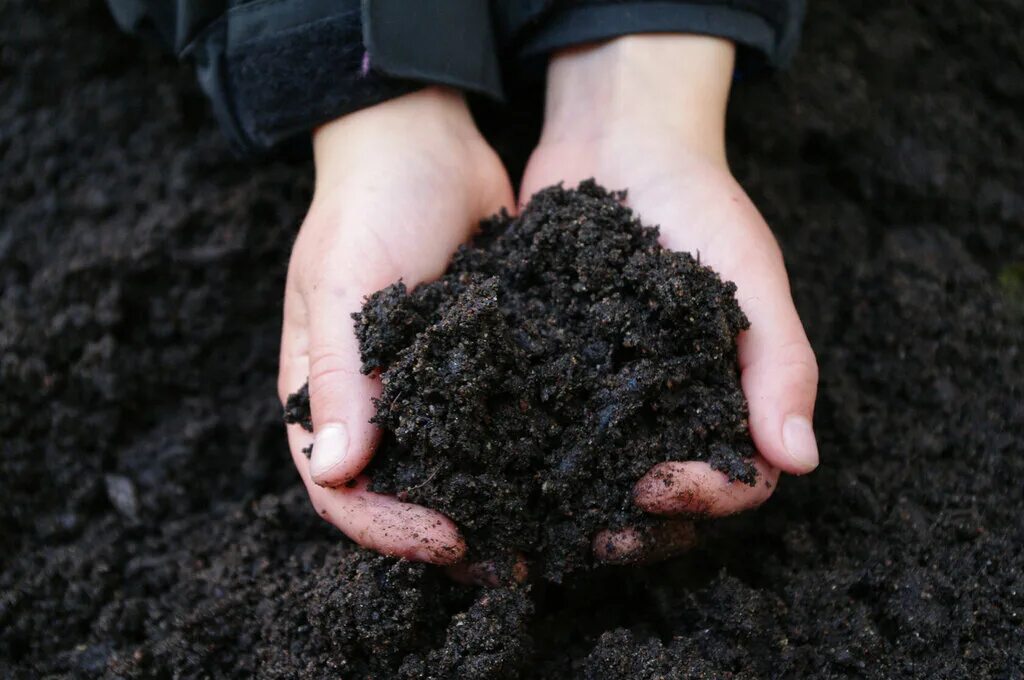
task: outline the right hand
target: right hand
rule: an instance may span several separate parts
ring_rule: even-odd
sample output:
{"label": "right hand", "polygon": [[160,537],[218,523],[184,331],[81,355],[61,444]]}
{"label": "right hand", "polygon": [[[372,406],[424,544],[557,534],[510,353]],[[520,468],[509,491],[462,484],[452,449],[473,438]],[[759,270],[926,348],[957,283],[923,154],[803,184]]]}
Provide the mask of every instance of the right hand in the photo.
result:
{"label": "right hand", "polygon": [[722,517],[754,508],[767,500],[777,486],[780,473],[807,474],[819,464],[818,450],[811,423],[818,381],[817,362],[793,302],[782,253],[767,223],[732,175],[726,160],[725,111],[733,70],[734,46],[718,38],[682,34],[632,36],[557,53],[549,63],[544,130],[522,180],[522,203],[538,190],[562,180],[569,187],[590,176],[609,189],[628,189],[626,202],[646,224],[658,224],[663,247],[698,254],[699,260],[736,285],[736,297],[750,321],[750,327],[736,338],[742,388],[749,404],[749,431],[758,452],[753,461],[759,477],[753,486],[732,480],[700,459],[657,463],[634,487],[634,499],[641,510],[667,520],[653,529],[626,528],[599,532],[594,539],[594,555],[604,562],[627,563],[660,559],[689,549],[695,541],[692,517]]}
{"label": "right hand", "polygon": [[[314,431],[310,433],[297,424],[287,427],[291,454],[317,512],[356,542],[378,552],[436,564],[454,564],[464,557],[466,545],[453,521],[438,512],[368,491],[363,469],[373,456],[378,430],[369,422],[376,408],[371,400],[380,394],[379,378],[360,373],[361,362],[351,314],[360,309],[364,297],[400,279],[410,288],[441,275],[458,245],[469,239],[482,219],[513,205],[513,191],[501,161],[479,133],[462,96],[440,88],[429,88],[341,117],[314,132],[315,194],[291,254],[286,287],[278,389],[282,403],[308,380]],[[302,452],[312,444],[312,457]]]}

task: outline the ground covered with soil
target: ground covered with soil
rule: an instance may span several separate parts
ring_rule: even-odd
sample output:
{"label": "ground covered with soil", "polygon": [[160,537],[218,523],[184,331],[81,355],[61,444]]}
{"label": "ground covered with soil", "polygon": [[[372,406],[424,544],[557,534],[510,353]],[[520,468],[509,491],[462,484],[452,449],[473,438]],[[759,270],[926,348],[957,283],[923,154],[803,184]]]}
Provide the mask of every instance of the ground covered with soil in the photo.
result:
{"label": "ground covered with soil", "polygon": [[[776,230],[792,273],[794,296],[819,357],[822,379],[816,419],[823,466],[809,478],[787,479],[760,512],[700,526],[700,548],[660,566],[583,570],[562,581],[480,591],[452,584],[430,568],[363,554],[312,513],[288,457],[274,390],[281,295],[288,248],[310,198],[310,170],[304,161],[233,161],[188,70],[116,33],[101,3],[0,2],[0,639],[0,675],[7,677],[337,677],[771,677],[816,676],[1021,678],[1024,661],[1024,358],[1024,189],[1024,49],[1014,28],[1024,24],[1024,6],[1015,2],[810,3],[804,47],[791,71],[774,79],[738,83],[730,112],[730,155],[735,172]],[[530,129],[523,114],[488,129]]]}
{"label": "ground covered with soil", "polygon": [[[442,277],[409,291],[401,280],[370,296],[354,318],[365,374],[379,372],[383,387],[374,419],[385,434],[367,471],[373,489],[440,511],[455,521],[467,540],[470,561],[495,560],[522,553],[551,581],[590,562],[591,540],[600,529],[653,524],[633,505],[633,484],[659,461],[704,460],[733,480],[753,485],[757,475],[738,368],[735,337],[750,325],[735,299],[735,287],[688,255],[660,247],[657,228],[646,227],[622,202],[624,195],[610,193],[590,180],[573,189],[553,187],[537,193],[516,219],[503,214],[486,221],[472,243],[460,248]],[[312,430],[308,386],[303,386],[286,404],[285,419]]]}

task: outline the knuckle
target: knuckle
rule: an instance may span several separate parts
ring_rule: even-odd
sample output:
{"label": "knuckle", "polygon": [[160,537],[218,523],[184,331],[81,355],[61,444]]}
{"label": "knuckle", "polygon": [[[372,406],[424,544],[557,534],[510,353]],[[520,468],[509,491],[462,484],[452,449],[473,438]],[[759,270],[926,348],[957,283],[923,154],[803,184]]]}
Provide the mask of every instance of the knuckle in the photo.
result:
{"label": "knuckle", "polygon": [[332,349],[312,351],[309,367],[309,383],[311,400],[315,393],[323,393],[331,390],[332,386],[340,380],[344,380],[358,373],[350,364],[347,357],[342,352]]}
{"label": "knuckle", "polygon": [[779,347],[774,354],[773,363],[787,371],[797,381],[803,384],[817,384],[819,376],[819,370],[816,356],[806,339],[787,343]]}

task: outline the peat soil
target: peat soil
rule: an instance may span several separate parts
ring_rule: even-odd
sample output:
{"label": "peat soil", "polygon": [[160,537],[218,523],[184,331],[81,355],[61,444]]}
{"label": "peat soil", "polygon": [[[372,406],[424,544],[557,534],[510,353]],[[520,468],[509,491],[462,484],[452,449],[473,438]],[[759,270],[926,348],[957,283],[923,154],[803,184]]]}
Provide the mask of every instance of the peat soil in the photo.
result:
{"label": "peat soil", "polygon": [[1018,38],[1024,7],[1019,1],[810,2],[804,46],[791,71],[772,79],[738,83],[730,112],[730,154],[735,172],[776,230],[791,270],[794,295],[818,355],[822,376],[816,422],[824,465],[805,479],[784,479],[772,500],[756,513],[702,526],[700,548],[663,565],[583,571],[560,583],[477,591],[452,584],[430,568],[364,555],[313,514],[289,462],[274,390],[281,296],[287,252],[311,193],[308,164],[274,159],[255,164],[232,160],[188,69],[116,32],[101,3],[11,0],[0,7],[0,677],[147,677],[637,677],[1021,677],[1024,660],[1024,194],[1024,46]]}

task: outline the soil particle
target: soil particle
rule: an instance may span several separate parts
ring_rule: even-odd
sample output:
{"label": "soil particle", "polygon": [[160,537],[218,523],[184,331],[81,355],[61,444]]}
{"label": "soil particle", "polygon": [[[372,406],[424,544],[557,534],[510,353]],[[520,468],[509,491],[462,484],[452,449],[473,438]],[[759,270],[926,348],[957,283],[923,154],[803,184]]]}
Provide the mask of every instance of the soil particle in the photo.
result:
{"label": "soil particle", "polygon": [[139,506],[134,484],[129,478],[119,475],[107,474],[104,478],[108,498],[116,510],[129,520],[138,520]]}

